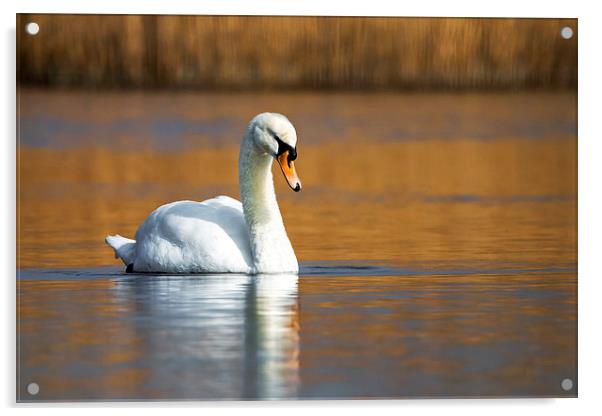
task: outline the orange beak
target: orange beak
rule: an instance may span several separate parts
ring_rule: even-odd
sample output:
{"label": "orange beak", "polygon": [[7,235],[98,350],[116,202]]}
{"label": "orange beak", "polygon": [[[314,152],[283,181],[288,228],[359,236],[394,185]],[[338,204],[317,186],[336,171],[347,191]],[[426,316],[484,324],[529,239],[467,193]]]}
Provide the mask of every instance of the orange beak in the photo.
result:
{"label": "orange beak", "polygon": [[293,160],[288,160],[289,152],[288,150],[278,156],[277,159],[284,175],[290,187],[296,192],[301,191],[301,182],[296,172]]}

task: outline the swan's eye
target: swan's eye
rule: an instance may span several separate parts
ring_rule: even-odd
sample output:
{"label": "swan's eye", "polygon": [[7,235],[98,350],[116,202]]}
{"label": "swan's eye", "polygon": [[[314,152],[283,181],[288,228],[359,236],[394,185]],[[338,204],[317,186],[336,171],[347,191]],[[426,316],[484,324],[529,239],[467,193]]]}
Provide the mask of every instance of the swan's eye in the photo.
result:
{"label": "swan's eye", "polygon": [[276,156],[279,156],[285,152],[288,151],[287,160],[289,167],[290,167],[291,162],[295,160],[297,156],[296,148],[294,148],[288,144],[283,142],[276,134],[274,134],[273,138],[277,141],[278,145],[278,151]]}
{"label": "swan's eye", "polygon": [[296,160],[297,156],[296,148],[291,148],[290,152],[289,150],[288,159],[290,165],[290,162]]}

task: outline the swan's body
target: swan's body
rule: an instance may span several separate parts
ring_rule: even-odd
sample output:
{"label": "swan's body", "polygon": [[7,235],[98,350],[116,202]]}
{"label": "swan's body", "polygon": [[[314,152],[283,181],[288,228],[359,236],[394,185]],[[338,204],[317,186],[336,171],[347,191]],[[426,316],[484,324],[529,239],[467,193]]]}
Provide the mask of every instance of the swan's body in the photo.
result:
{"label": "swan's body", "polygon": [[135,241],[119,236],[107,236],[106,241],[115,251],[115,256],[121,258],[129,271],[142,272],[191,273],[298,273],[298,263],[291,244],[286,233],[275,195],[271,170],[272,161],[277,158],[290,185],[296,191],[300,190],[300,183],[296,175],[293,161],[296,157],[296,133],[291,123],[281,114],[263,113],[254,118],[249,125],[242,141],[239,162],[239,180],[242,203],[228,196],[221,196],[201,202],[187,201],[174,202],[157,208],[138,229]]}

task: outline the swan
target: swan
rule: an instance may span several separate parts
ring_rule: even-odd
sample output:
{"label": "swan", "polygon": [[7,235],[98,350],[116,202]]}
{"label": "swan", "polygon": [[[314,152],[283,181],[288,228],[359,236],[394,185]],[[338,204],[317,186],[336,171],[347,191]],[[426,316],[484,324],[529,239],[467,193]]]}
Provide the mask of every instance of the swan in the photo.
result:
{"label": "swan", "polygon": [[247,274],[280,273],[298,273],[298,262],[286,232],[276,198],[271,170],[272,161],[276,159],[290,187],[297,192],[301,190],[301,182],[296,172],[294,161],[297,157],[297,135],[294,127],[285,115],[274,113],[263,113],[254,117],[247,126],[240,148],[238,167],[241,202],[228,196],[220,196],[200,202],[192,201],[179,201],[166,204],[153,211],[137,230],[134,240],[117,235],[108,235],[104,241],[115,250],[115,258],[120,258],[126,266],[126,272],[184,273],[242,273]]}

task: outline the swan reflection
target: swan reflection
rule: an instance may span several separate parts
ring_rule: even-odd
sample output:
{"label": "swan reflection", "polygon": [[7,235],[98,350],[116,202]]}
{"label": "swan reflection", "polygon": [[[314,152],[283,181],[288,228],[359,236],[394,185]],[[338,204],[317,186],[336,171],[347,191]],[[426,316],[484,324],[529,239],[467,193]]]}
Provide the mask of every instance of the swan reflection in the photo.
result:
{"label": "swan reflection", "polygon": [[135,336],[139,341],[140,363],[146,367],[149,373],[144,390],[156,391],[161,397],[180,398],[284,398],[296,396],[299,382],[298,289],[298,275],[207,275],[185,276],[142,276],[117,280],[114,287],[117,303],[128,309],[133,308],[136,319],[130,323]]}

